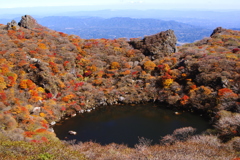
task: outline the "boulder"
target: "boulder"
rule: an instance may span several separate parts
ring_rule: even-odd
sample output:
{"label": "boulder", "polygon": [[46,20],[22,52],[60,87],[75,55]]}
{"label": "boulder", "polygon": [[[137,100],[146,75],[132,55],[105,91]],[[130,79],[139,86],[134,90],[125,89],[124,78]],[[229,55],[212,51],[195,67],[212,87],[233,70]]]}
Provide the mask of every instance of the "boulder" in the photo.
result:
{"label": "boulder", "polygon": [[34,18],[29,15],[24,15],[26,16],[22,16],[22,18],[18,24],[20,27],[23,27],[27,29],[42,28],[44,27],[37,23],[37,22]]}
{"label": "boulder", "polygon": [[214,29],[210,37],[212,38],[216,38],[218,35],[226,35],[224,34],[228,35],[229,35],[229,34],[228,30],[221,27],[216,27],[218,28]]}
{"label": "boulder", "polygon": [[138,39],[137,40],[135,39],[129,42],[135,49],[139,49],[145,56],[148,56],[152,59],[160,58],[165,56],[169,56],[171,53],[175,53],[176,51],[176,47],[177,39],[175,35],[173,30],[167,30],[154,35],[144,37],[142,40]]}
{"label": "boulder", "polygon": [[7,23],[7,30],[18,30],[20,28],[16,21],[14,20],[10,21],[12,22]]}

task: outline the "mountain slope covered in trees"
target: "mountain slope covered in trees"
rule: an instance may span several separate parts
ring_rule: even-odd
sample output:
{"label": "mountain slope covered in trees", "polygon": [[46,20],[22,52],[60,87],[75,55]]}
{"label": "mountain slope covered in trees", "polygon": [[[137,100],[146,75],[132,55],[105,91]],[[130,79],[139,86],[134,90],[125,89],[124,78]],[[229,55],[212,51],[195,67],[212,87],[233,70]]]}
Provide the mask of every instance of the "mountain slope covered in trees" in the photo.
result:
{"label": "mountain slope covered in trees", "polygon": [[[77,36],[51,30],[38,24],[31,16],[25,15],[19,23],[13,22],[6,25],[0,25],[0,130],[1,145],[0,157],[8,159],[19,157],[18,159],[49,157],[55,159],[67,157],[73,159],[78,159],[79,157],[92,159],[109,157],[123,159],[133,159],[137,157],[168,158],[174,154],[175,157],[169,159],[196,159],[200,157],[204,159],[236,159],[240,144],[240,89],[240,47],[240,32],[221,28],[217,28],[209,38],[205,38],[197,42],[178,47],[174,45],[177,41],[173,31],[169,30],[141,39],[134,38],[129,41],[123,38],[115,39],[83,39]],[[205,115],[212,120],[214,129],[203,135],[191,136],[192,128],[184,128],[176,130],[172,135],[168,135],[161,140],[159,145],[151,146],[143,141],[132,150],[126,146],[115,144],[104,146],[90,142],[69,146],[65,143],[60,142],[52,131],[52,125],[65,116],[72,116],[76,113],[81,113],[98,106],[103,105],[139,103],[148,102],[153,100],[163,103],[168,107],[192,111]]]}

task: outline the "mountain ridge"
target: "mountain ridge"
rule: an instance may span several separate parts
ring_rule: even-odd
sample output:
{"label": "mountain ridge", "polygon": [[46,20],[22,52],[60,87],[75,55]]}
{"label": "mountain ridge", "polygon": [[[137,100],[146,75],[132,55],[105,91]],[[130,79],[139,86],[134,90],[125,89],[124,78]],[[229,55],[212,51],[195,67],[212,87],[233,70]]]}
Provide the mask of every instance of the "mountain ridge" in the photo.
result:
{"label": "mountain ridge", "polygon": [[142,37],[153,34],[170,29],[174,30],[178,38],[179,42],[185,43],[190,42],[201,39],[206,36],[210,35],[212,30],[200,28],[195,26],[182,23],[174,21],[167,21],[156,19],[137,19],[126,17],[116,17],[107,19],[95,17],[86,18],[76,17],[46,17],[41,19],[37,19],[40,23],[52,29],[56,30],[70,34],[74,34],[86,39],[97,38],[111,38],[111,39],[124,37],[127,38],[135,38]]}

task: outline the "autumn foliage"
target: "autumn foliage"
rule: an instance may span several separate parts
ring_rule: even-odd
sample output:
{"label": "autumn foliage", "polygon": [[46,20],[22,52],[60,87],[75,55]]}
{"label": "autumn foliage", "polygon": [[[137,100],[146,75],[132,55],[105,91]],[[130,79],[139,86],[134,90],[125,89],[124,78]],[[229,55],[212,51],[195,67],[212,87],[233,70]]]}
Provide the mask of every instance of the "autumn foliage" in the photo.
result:
{"label": "autumn foliage", "polygon": [[[115,39],[83,39],[77,36],[42,28],[27,29],[21,27],[17,30],[6,30],[5,25],[0,25],[0,116],[1,124],[0,130],[9,131],[16,129],[22,130],[21,134],[26,140],[34,142],[47,142],[56,135],[51,134],[50,123],[58,121],[66,115],[70,116],[85,110],[102,105],[140,103],[152,100],[162,102],[168,106],[182,108],[187,110],[204,112],[212,116],[218,125],[218,130],[222,138],[227,135],[234,136],[240,136],[238,120],[234,120],[228,130],[229,135],[222,132],[222,123],[218,122],[220,116],[223,121],[231,121],[222,115],[214,117],[223,109],[233,113],[236,118],[240,115],[240,64],[239,60],[240,32],[222,29],[221,35],[217,32],[210,37],[196,42],[178,47],[178,52],[171,54],[164,54],[153,59],[138,48],[134,48],[129,41],[123,38]],[[149,46],[156,51],[153,46]]]}

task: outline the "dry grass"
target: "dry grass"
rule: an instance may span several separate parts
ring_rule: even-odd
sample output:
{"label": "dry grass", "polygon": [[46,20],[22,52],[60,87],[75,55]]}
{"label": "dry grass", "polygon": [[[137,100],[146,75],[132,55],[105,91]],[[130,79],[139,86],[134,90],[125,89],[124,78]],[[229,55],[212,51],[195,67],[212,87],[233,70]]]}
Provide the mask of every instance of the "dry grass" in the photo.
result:
{"label": "dry grass", "polygon": [[92,142],[80,143],[71,147],[73,149],[80,152],[90,159],[105,160],[110,159],[121,160],[132,159],[130,160],[141,159],[146,159],[177,160],[219,160],[227,160],[232,159],[237,157],[236,153],[232,150],[230,146],[222,144],[215,136],[195,136],[190,139],[184,142],[180,141],[175,142],[173,145],[156,145],[152,146],[144,145],[140,144],[135,146],[135,148],[129,148],[124,145],[111,144],[104,146],[100,146],[102,145]]}
{"label": "dry grass", "polygon": [[222,144],[216,136],[203,135],[199,136],[193,136],[184,141],[178,140],[173,144],[159,145],[150,146],[150,140],[142,138],[140,138],[139,144],[135,145],[135,148],[130,148],[125,145],[114,144],[114,143],[103,146],[97,143],[91,142],[79,143],[77,144],[73,141],[67,142],[55,141],[51,141],[47,143],[36,143],[21,141],[16,141],[10,140],[5,137],[0,135],[0,159],[7,160],[79,160],[83,159],[106,160],[153,160],[157,159],[166,160],[223,160],[230,160],[238,157],[237,153],[239,153],[239,138],[235,138],[227,144]]}

